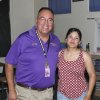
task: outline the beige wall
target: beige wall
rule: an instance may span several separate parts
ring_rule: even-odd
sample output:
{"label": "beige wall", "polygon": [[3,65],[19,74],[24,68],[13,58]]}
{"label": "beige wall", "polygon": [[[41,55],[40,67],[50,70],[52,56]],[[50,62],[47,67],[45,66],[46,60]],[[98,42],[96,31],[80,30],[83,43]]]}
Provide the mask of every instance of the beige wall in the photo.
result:
{"label": "beige wall", "polygon": [[12,43],[20,33],[25,31],[30,28],[31,28],[34,23],[34,0],[10,0],[10,14],[11,28],[11,35]]}

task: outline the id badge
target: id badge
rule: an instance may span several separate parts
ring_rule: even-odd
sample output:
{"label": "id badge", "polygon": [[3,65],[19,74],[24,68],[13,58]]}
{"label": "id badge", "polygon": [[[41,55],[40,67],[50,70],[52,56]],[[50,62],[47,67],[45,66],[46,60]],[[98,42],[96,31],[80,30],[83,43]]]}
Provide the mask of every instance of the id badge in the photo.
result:
{"label": "id badge", "polygon": [[48,64],[46,64],[45,67],[45,77],[50,77],[50,68]]}

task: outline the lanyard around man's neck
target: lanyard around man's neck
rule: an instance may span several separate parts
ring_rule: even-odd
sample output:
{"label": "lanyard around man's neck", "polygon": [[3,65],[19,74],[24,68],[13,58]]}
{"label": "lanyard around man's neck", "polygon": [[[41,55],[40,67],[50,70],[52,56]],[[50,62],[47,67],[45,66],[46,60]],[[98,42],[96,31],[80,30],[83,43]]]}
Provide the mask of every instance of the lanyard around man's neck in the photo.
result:
{"label": "lanyard around man's neck", "polygon": [[39,35],[36,31],[36,34],[38,38],[40,44],[43,51],[43,53],[45,57],[46,58],[47,58],[47,54],[49,49],[50,43],[50,35],[49,38],[48,42],[47,53],[45,50],[41,40]]}

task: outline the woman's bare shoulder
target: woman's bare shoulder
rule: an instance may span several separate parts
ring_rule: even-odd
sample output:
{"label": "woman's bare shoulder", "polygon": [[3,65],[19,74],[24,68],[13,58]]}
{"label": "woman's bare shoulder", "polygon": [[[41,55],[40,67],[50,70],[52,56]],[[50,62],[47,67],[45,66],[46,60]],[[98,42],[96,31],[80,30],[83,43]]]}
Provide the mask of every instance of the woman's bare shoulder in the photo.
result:
{"label": "woman's bare shoulder", "polygon": [[84,50],[82,50],[83,56],[85,60],[90,59],[91,59],[91,54],[88,52]]}

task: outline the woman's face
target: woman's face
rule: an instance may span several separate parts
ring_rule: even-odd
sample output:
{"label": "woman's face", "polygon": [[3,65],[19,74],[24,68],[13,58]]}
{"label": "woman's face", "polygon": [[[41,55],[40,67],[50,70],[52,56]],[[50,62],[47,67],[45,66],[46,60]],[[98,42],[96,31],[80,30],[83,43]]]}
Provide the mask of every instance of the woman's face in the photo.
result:
{"label": "woman's face", "polygon": [[80,39],[78,33],[77,32],[73,32],[69,34],[66,40],[67,46],[73,48],[77,48],[80,43]]}

